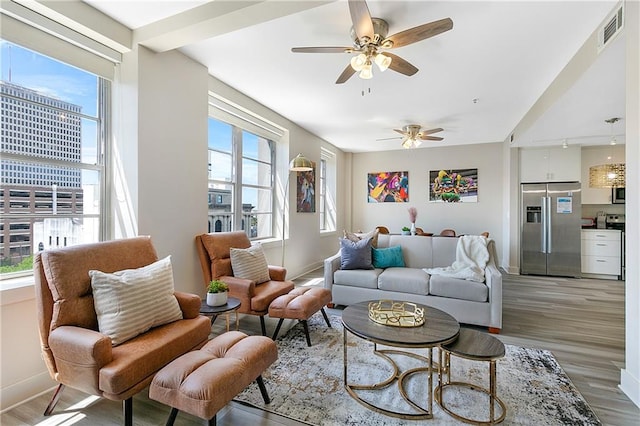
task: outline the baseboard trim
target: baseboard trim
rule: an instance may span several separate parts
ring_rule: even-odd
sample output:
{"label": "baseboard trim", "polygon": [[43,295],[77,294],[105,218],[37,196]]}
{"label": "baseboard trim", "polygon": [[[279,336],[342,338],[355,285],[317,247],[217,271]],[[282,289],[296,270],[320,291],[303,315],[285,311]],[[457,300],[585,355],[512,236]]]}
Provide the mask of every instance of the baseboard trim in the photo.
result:
{"label": "baseboard trim", "polygon": [[53,389],[57,386],[57,382],[51,379],[47,371],[38,374],[27,379],[3,388],[0,393],[0,412],[3,413],[19,405],[48,392],[53,392]]}
{"label": "baseboard trim", "polygon": [[621,382],[619,386],[622,392],[626,394],[633,403],[640,408],[640,379],[637,378],[628,373],[627,369],[621,369]]}

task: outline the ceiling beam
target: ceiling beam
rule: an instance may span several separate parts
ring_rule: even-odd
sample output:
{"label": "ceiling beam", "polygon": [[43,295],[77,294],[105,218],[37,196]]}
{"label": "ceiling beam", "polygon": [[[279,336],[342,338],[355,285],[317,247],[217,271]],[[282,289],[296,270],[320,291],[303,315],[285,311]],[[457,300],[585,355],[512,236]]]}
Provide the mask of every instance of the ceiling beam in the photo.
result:
{"label": "ceiling beam", "polygon": [[17,3],[72,30],[121,53],[130,52],[132,45],[132,31],[127,27],[87,4],[79,0],[37,0],[12,0],[12,2]]}
{"label": "ceiling beam", "polygon": [[306,1],[259,0],[257,1],[212,1],[134,30],[134,42],[142,45],[156,52],[163,52],[175,49],[223,34],[296,13],[330,3],[337,0]]}

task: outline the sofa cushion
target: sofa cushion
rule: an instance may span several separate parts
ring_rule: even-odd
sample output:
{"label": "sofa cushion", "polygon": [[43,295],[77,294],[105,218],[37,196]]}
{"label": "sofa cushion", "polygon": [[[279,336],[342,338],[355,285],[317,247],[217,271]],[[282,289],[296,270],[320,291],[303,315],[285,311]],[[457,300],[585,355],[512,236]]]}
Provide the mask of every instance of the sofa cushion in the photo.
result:
{"label": "sofa cushion", "polygon": [[345,238],[340,238],[341,256],[341,269],[345,270],[356,269],[373,269],[372,263],[371,246],[372,237],[367,237],[367,238],[354,242]]}
{"label": "sofa cushion", "polygon": [[392,267],[384,270],[378,278],[378,288],[382,290],[392,291],[415,294],[425,295],[429,294],[429,274],[418,268],[412,268]]}
{"label": "sofa cushion", "polygon": [[343,232],[345,238],[351,241],[356,242],[371,237],[372,241],[371,242],[371,246],[375,248],[378,244],[379,232],[377,229],[374,230],[367,233],[355,233],[345,230]]}
{"label": "sofa cushion", "polygon": [[148,330],[153,327],[182,319],[182,312],[174,294],[174,286],[172,269],[170,256],[138,269],[130,269],[109,273],[93,270],[89,271],[93,293],[94,303],[100,332],[110,337],[113,345],[117,345]]}
{"label": "sofa cushion", "polygon": [[376,249],[378,248],[372,248],[372,262],[374,267],[377,268],[400,267],[404,267],[405,265],[401,246],[392,246],[394,247]]}
{"label": "sofa cushion", "polygon": [[430,294],[438,296],[460,299],[481,302],[488,302],[488,288],[486,284],[468,280],[448,277],[440,275],[432,275],[430,281]]}
{"label": "sofa cushion", "polygon": [[413,236],[391,235],[387,247],[398,246],[398,245],[402,247],[405,266],[411,268],[423,268],[432,266],[432,249],[431,238],[420,236]]}
{"label": "sofa cushion", "polygon": [[372,269],[368,270],[337,270],[334,274],[334,285],[345,285],[357,287],[376,289],[378,288],[378,277],[383,271],[383,269]]}
{"label": "sofa cushion", "polygon": [[254,281],[259,284],[270,280],[268,264],[261,245],[257,244],[247,248],[230,248],[230,256],[233,273],[233,276]]}

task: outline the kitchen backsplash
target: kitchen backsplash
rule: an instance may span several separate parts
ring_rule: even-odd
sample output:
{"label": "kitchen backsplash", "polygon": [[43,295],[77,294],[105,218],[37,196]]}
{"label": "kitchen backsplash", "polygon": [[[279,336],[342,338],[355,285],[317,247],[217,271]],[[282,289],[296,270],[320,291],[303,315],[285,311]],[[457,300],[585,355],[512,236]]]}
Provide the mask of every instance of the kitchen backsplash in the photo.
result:
{"label": "kitchen backsplash", "polygon": [[582,210],[581,217],[595,218],[598,211],[603,211],[607,214],[625,214],[625,205],[617,204],[601,205],[603,204],[582,204]]}

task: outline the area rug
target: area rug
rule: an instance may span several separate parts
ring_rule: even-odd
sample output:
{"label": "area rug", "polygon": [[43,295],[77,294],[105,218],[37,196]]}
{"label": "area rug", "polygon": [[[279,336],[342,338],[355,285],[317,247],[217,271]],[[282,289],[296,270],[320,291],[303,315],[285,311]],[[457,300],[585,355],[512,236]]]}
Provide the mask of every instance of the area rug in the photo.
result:
{"label": "area rug", "polygon": [[[307,347],[302,326],[298,324],[291,328],[288,333],[277,341],[280,358],[262,375],[272,401],[266,405],[255,382],[237,396],[234,400],[308,424],[320,426],[367,425],[394,426],[423,424],[462,425],[433,402],[433,419],[417,421],[390,417],[370,410],[351,397],[343,387],[343,331],[340,316],[329,316],[333,328],[328,328],[320,315],[315,315],[308,321],[313,347]],[[508,409],[503,424],[524,425],[601,425],[598,419],[549,351],[506,345],[506,356],[497,362],[497,393]],[[392,369],[387,361],[372,354],[373,345],[352,335],[348,335],[348,378],[350,383],[369,384],[380,382],[390,376]],[[460,414],[482,421],[488,419],[488,397],[480,392],[472,392],[465,388],[449,388],[444,393],[445,402]],[[452,356],[451,379],[475,383],[488,388],[488,363],[469,361]],[[362,398],[396,412],[416,412],[399,394],[396,382],[381,390],[371,391],[359,391]],[[413,401],[426,401],[427,383],[426,373],[417,373],[405,381],[405,388]],[[393,355],[394,359],[402,370],[418,366],[420,361],[410,357]],[[501,414],[500,408],[496,406],[496,416]],[[427,353],[423,350],[416,353]]]}

